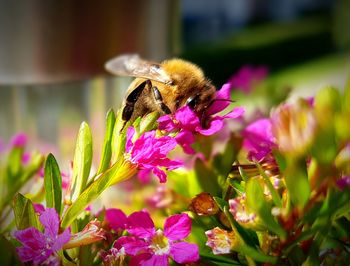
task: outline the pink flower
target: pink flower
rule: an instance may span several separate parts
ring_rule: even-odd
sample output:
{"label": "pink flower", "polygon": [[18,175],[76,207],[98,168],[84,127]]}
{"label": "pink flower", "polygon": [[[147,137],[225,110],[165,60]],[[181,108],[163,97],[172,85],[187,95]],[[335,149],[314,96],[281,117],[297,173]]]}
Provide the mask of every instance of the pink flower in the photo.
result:
{"label": "pink flower", "polygon": [[[228,107],[230,103],[230,84],[225,84],[217,93],[213,102],[207,110],[203,113],[203,117],[199,118],[194,111],[191,110],[189,106],[185,106],[178,109],[174,115],[167,115],[163,116],[158,119],[159,129],[168,132],[179,131],[175,138],[179,145],[181,145],[186,153],[190,154],[194,154],[195,152],[191,146],[195,141],[194,134],[197,133],[207,136],[215,134],[223,128],[225,119],[232,119],[240,117],[244,112],[244,108],[238,107],[229,112],[224,115],[219,115],[217,114]],[[202,119],[206,119],[206,123],[207,127],[202,127],[203,123]]]}
{"label": "pink flower", "polygon": [[245,65],[239,69],[237,73],[232,76],[229,81],[232,87],[236,88],[247,94],[251,92],[255,85],[256,85],[267,77],[268,73],[268,68],[264,66],[260,66],[254,67],[247,65]]}
{"label": "pink flower", "polygon": [[10,145],[13,147],[21,148],[25,146],[27,142],[27,135],[24,133],[20,133],[18,134],[13,136],[10,141]]}
{"label": "pink flower", "polygon": [[216,227],[211,230],[206,231],[205,234],[207,236],[207,240],[206,245],[210,247],[212,250],[213,254],[217,255],[220,254],[229,254],[235,245],[236,247],[237,245],[237,237],[233,231],[229,232],[225,230],[218,227]]}
{"label": "pink flower", "polygon": [[119,209],[113,208],[109,208],[111,209],[106,209],[105,214],[105,219],[109,227],[115,231],[116,232],[118,232],[124,230],[126,226],[127,221],[127,217],[123,211]]}
{"label": "pink flower", "polygon": [[172,137],[166,136],[156,138],[155,131],[146,132],[133,142],[132,141],[135,132],[134,128],[130,127],[127,132],[127,141],[126,145],[127,159],[132,163],[137,165],[141,169],[150,169],[159,179],[161,183],[166,182],[166,173],[160,168],[165,168],[171,170],[184,166],[182,162],[175,160],[171,160],[167,157],[168,153],[176,147],[177,143]]}
{"label": "pink flower", "polygon": [[187,214],[176,214],[167,218],[164,225],[164,232],[160,229],[156,230],[153,222],[148,212],[144,211],[140,211],[132,214],[128,217],[128,226],[127,231],[132,236],[126,236],[118,239],[117,242],[122,241],[126,254],[131,255],[130,265],[169,265],[169,256],[176,262],[180,264],[194,262],[199,259],[199,251],[197,245],[181,241],[189,235],[191,231],[191,220]]}
{"label": "pink flower", "polygon": [[350,175],[345,175],[347,176],[344,176],[336,181],[336,183],[340,190],[344,190],[345,188],[350,187]]}
{"label": "pink flower", "polygon": [[276,142],[272,132],[272,125],[270,119],[259,119],[246,127],[243,131],[242,134],[244,138],[243,146],[248,152],[248,159],[252,161],[260,161],[266,157],[267,155],[271,154],[273,148],[277,147]]}
{"label": "pink flower", "polygon": [[125,248],[115,242],[112,248],[107,251],[101,251],[100,253],[101,259],[102,257],[103,264],[108,266],[111,265],[111,266],[118,265],[123,265],[124,259],[126,254],[125,253]]}
{"label": "pink flower", "polygon": [[28,228],[23,230],[19,230],[14,232],[14,237],[22,243],[22,247],[17,247],[16,250],[22,262],[31,262],[36,265],[46,262],[49,265],[60,265],[59,257],[55,253],[61,249],[62,249],[63,245],[69,241],[71,236],[70,229],[66,229],[62,234],[58,234],[59,230],[59,217],[55,209],[51,208],[47,208],[40,216],[40,221],[44,227],[44,233],[40,232],[37,228],[33,227]]}

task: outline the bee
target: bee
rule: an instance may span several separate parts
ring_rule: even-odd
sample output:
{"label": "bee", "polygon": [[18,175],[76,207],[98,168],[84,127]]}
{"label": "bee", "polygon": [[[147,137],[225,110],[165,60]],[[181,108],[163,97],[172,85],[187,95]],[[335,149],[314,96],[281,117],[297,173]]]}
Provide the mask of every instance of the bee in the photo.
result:
{"label": "bee", "polygon": [[214,85],[205,77],[203,71],[197,65],[181,59],[172,59],[157,63],[141,59],[137,54],[127,54],[113,58],[106,63],[105,68],[113,74],[118,75],[135,77],[127,90],[122,109],[122,119],[126,122],[132,122],[138,117],[156,111],[162,114],[172,114],[181,107],[187,105],[197,114],[201,121],[203,127],[205,127],[205,111],[212,103],[215,97],[216,89]]}

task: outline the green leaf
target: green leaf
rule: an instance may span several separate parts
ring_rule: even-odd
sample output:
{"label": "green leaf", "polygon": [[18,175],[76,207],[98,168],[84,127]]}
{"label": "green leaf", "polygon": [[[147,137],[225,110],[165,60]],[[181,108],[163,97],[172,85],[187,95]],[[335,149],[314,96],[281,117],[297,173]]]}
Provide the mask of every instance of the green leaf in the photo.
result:
{"label": "green leaf", "polygon": [[269,230],[273,232],[279,236],[284,240],[286,236],[286,233],[282,227],[279,223],[277,223],[275,219],[271,213],[271,207],[266,198],[264,194],[264,191],[259,179],[255,178],[248,179],[246,186],[246,194],[247,204],[250,210],[258,214],[261,219]]}
{"label": "green leaf", "polygon": [[230,186],[232,186],[235,190],[240,195],[245,192],[244,186],[242,186],[241,182],[238,180],[230,178],[228,178],[228,182]]}
{"label": "green leaf", "polygon": [[291,158],[288,162],[287,167],[284,173],[286,186],[288,190],[292,203],[300,208],[304,207],[308,201],[310,196],[311,190],[308,178],[306,164],[304,161],[297,161]]}
{"label": "green leaf", "polygon": [[2,210],[6,205],[10,204],[13,199],[14,196],[20,189],[31,177],[37,173],[42,164],[44,160],[44,158],[41,154],[37,153],[34,153],[30,156],[32,157],[30,162],[26,167],[25,166],[21,172],[21,174],[14,179],[11,185],[7,183],[7,188],[8,190],[5,197],[1,200],[0,201],[0,210]]}
{"label": "green leaf", "polygon": [[212,195],[220,195],[220,190],[221,192],[220,186],[219,186],[217,177],[211,168],[208,167],[202,160],[198,159],[195,162],[195,167],[194,165],[196,179],[198,183],[202,189],[202,191],[206,191]]}
{"label": "green leaf", "polygon": [[[210,261],[214,263],[214,265],[221,265],[219,266],[228,265],[233,265],[242,266],[246,264],[243,264],[238,261],[237,261],[225,256],[215,255],[213,253],[204,251],[201,251],[200,253],[200,257],[203,261],[204,260]],[[206,265],[205,263],[204,265]]]}
{"label": "green leaf", "polygon": [[16,183],[17,176],[21,174],[22,166],[22,162],[23,148],[21,147],[14,147],[10,152],[8,158],[8,165],[7,169],[8,173],[8,180],[7,180],[10,187],[15,181]]}
{"label": "green leaf", "polygon": [[112,161],[111,159],[112,164],[122,159],[124,155],[126,140],[126,133],[127,129],[130,125],[130,122],[125,122],[122,118],[122,113],[120,110],[117,114],[116,120],[113,131],[112,142],[112,148],[111,146],[112,152]]}
{"label": "green leaf", "polygon": [[21,194],[17,193],[14,198],[13,201],[13,209],[15,218],[16,226],[18,230],[22,230],[26,228],[34,226],[34,227],[39,228],[39,223],[38,218],[35,212],[32,202],[27,198]]}
{"label": "green leaf", "polygon": [[5,238],[1,233],[0,236],[0,251],[1,265],[7,266],[14,265],[23,265],[20,261],[19,259],[16,251],[15,248],[10,241]]}
{"label": "green leaf", "polygon": [[83,191],[76,200],[66,211],[62,219],[61,227],[65,228],[68,227],[76,218],[87,206],[89,203],[98,198],[99,195],[107,188],[112,185],[125,180],[133,176],[136,172],[136,168],[130,165],[123,161],[119,161],[106,171],[101,174],[93,183]]}
{"label": "green leaf", "polygon": [[228,202],[221,198],[217,197],[214,196],[213,198],[216,203],[222,212],[224,212],[225,207],[228,208],[229,204],[228,206]]}
{"label": "green leaf", "polygon": [[80,127],[77,139],[73,164],[73,173],[71,191],[71,201],[75,201],[75,200],[82,192],[85,188],[89,175],[92,162],[92,138],[90,129],[87,123],[83,122]]}
{"label": "green leaf", "polygon": [[106,123],[106,129],[103,146],[102,150],[102,154],[99,167],[98,166],[97,174],[99,174],[106,170],[109,167],[112,154],[112,143],[113,131],[116,119],[115,116],[113,109],[110,109],[107,114]]}
{"label": "green leaf", "polygon": [[282,202],[280,197],[278,193],[274,187],[273,186],[269,178],[266,174],[265,172],[260,165],[260,164],[256,163],[258,164],[256,164],[260,174],[263,178],[265,182],[265,184],[269,190],[271,194],[272,198],[273,201],[276,206],[280,208],[282,207]]}
{"label": "green leaf", "polygon": [[50,153],[47,158],[46,161],[44,169],[44,181],[45,191],[46,203],[46,207],[51,208],[55,208],[58,214],[60,215],[62,210],[62,179],[59,167],[56,160],[54,156]]}

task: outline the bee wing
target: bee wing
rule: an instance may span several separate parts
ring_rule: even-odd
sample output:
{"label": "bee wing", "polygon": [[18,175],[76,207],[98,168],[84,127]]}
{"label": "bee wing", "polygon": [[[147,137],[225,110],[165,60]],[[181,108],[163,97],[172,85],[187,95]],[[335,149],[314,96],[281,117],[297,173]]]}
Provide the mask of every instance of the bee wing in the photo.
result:
{"label": "bee wing", "polygon": [[167,84],[171,84],[172,82],[171,78],[169,77],[159,64],[143,60],[136,54],[127,54],[118,56],[108,61],[105,65],[105,69],[111,73],[115,75],[128,76],[138,77],[158,81]]}

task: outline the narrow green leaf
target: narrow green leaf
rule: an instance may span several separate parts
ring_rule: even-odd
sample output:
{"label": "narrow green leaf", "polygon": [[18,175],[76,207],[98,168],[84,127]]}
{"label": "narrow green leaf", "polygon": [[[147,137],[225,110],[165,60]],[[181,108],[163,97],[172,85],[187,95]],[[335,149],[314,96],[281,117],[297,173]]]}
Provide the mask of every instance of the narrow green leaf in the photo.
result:
{"label": "narrow green leaf", "polygon": [[60,215],[62,210],[62,179],[59,167],[56,160],[54,156],[50,153],[47,158],[45,163],[44,172],[44,182],[46,202],[46,207],[51,208],[55,208],[58,214]]}
{"label": "narrow green leaf", "polygon": [[198,183],[201,187],[202,191],[206,191],[212,195],[220,195],[221,189],[218,183],[218,179],[216,177],[215,173],[209,167],[204,164],[202,160],[198,159],[195,161],[195,165],[194,167],[195,171],[195,175]]}
{"label": "narrow green leaf", "polygon": [[22,162],[23,148],[21,147],[14,147],[10,152],[8,158],[8,165],[7,169],[8,173],[8,184],[11,186],[13,182],[16,182],[17,176],[21,174],[22,166]]}
{"label": "narrow green leaf", "polygon": [[[210,261],[214,263],[214,265],[220,265],[218,266],[228,265],[232,265],[241,266],[246,265],[227,257],[223,256],[214,255],[214,254],[210,252],[210,253],[205,251],[201,251],[200,254],[201,259]],[[205,263],[204,265],[206,265]]]}
{"label": "narrow green leaf", "polygon": [[215,197],[215,195],[213,198],[216,203],[221,211],[224,212],[225,207],[228,208],[228,202],[223,199],[219,197]]}
{"label": "narrow green leaf", "polygon": [[38,218],[35,212],[32,202],[27,198],[21,194],[17,193],[14,198],[13,201],[13,208],[15,219],[17,229],[22,230],[26,228],[34,226],[34,227],[39,228],[39,223]]}
{"label": "narrow green leaf", "polygon": [[244,185],[243,187],[240,181],[236,179],[228,178],[228,181],[229,185],[233,187],[237,193],[241,194],[244,193],[245,189],[244,191]]}
{"label": "narrow green leaf", "polygon": [[83,122],[80,127],[77,139],[73,164],[73,173],[71,191],[71,201],[74,201],[82,192],[85,188],[89,175],[92,162],[92,138],[90,129],[87,123]]}
{"label": "narrow green leaf", "polygon": [[76,200],[67,210],[63,217],[61,226],[64,228],[68,227],[81,212],[86,208],[89,203],[98,198],[99,195],[107,188],[111,185],[125,180],[134,175],[136,172],[135,168],[131,168],[128,164],[122,161],[120,161],[115,164],[109,169],[101,174],[92,184],[83,191]]}
{"label": "narrow green leaf", "polygon": [[278,193],[274,187],[273,186],[269,178],[266,174],[265,172],[260,165],[260,164],[257,163],[256,166],[258,167],[260,175],[262,176],[265,182],[265,184],[269,190],[271,194],[272,198],[273,201],[276,206],[280,208],[282,207],[282,201]]}
{"label": "narrow green leaf", "polygon": [[305,206],[308,201],[310,196],[311,190],[307,174],[306,162],[296,161],[293,158],[288,161],[287,167],[284,173],[286,186],[288,190],[292,203],[297,206],[301,208]]}
{"label": "narrow green leaf", "polygon": [[112,142],[112,148],[111,146],[112,152],[112,161],[111,159],[112,164],[120,160],[124,155],[126,140],[126,133],[127,129],[130,125],[130,122],[125,122],[122,118],[122,113],[120,109],[117,114],[117,115],[113,131]]}
{"label": "narrow green leaf", "polygon": [[102,150],[102,154],[99,167],[98,168],[97,174],[99,174],[106,170],[109,167],[112,154],[112,143],[113,131],[116,119],[115,116],[113,109],[110,109],[107,114],[106,123],[106,129],[103,146]]}
{"label": "narrow green leaf", "polygon": [[249,207],[253,212],[257,213],[268,229],[273,232],[279,236],[284,240],[286,236],[286,233],[282,227],[282,226],[277,223],[275,219],[271,213],[271,207],[264,195],[264,191],[259,179],[255,178],[248,179],[246,186],[246,193],[247,203]]}

